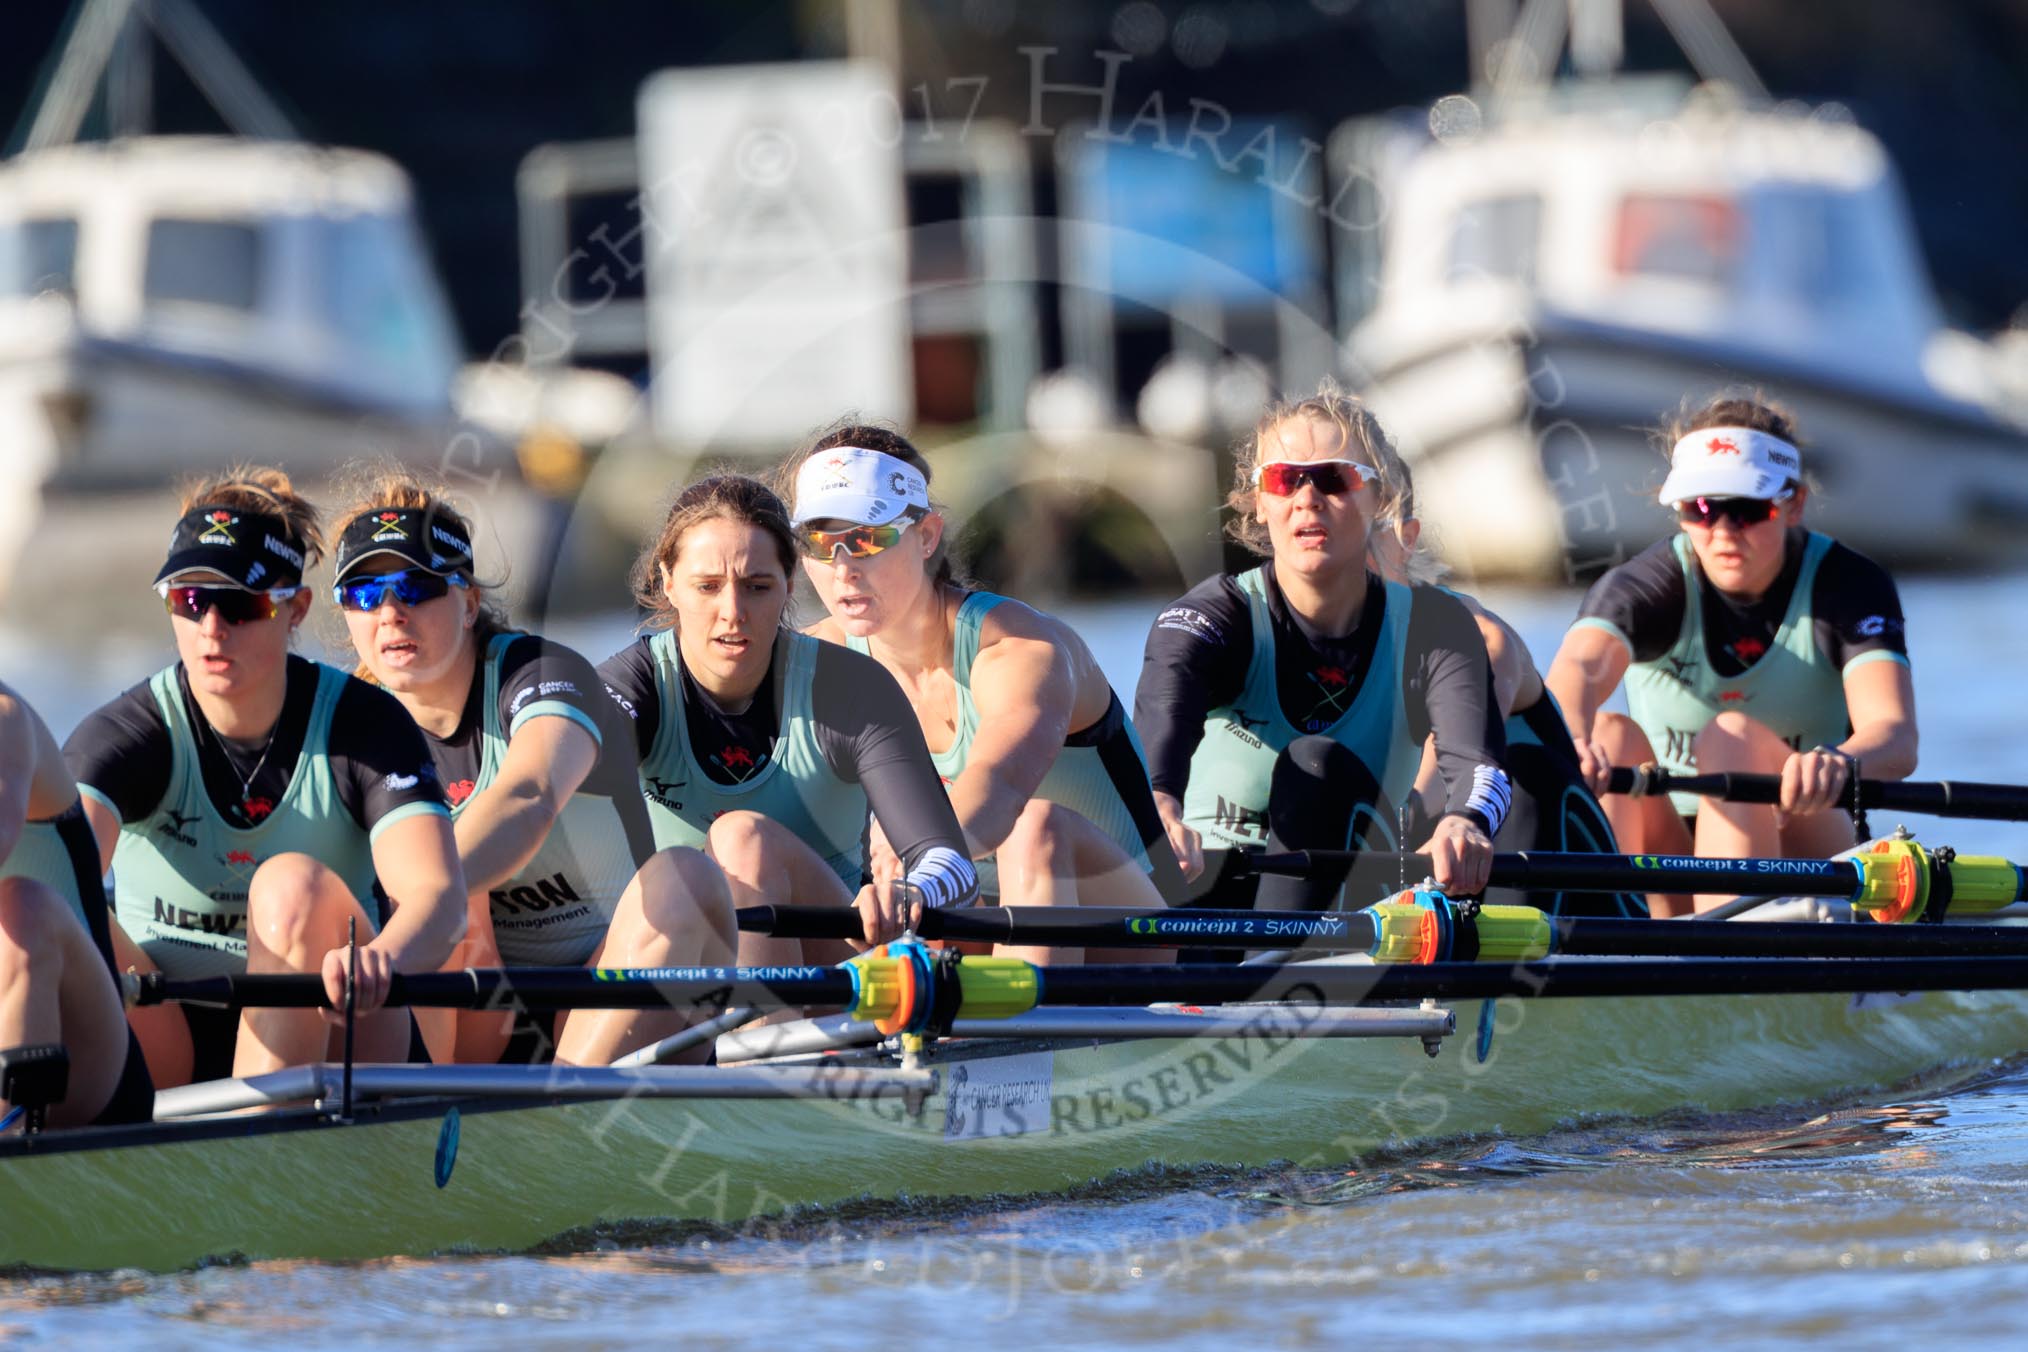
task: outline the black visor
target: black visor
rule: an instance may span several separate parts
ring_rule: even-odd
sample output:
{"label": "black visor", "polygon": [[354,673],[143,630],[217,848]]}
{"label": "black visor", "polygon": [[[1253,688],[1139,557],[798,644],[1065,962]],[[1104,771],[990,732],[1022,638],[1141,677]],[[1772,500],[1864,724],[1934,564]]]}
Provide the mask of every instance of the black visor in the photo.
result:
{"label": "black visor", "polygon": [[215,504],[196,507],[179,519],[172,533],[168,558],[154,579],[157,584],[180,574],[202,570],[217,573],[234,584],[254,591],[300,585],[305,567],[306,543],[277,515],[242,511]]}
{"label": "black visor", "polygon": [[341,580],[358,565],[375,556],[390,555],[407,565],[443,575],[459,570],[469,574],[473,566],[472,545],[464,529],[436,509],[383,508],[366,511],[345,528],[337,547],[336,577]]}

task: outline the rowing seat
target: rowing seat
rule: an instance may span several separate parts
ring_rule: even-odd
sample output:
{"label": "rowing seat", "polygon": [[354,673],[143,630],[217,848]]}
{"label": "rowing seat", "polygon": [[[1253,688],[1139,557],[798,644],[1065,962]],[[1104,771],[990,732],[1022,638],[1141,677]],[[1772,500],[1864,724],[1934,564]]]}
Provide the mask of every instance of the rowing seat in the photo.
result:
{"label": "rowing seat", "polygon": [[30,1044],[0,1050],[0,1097],[22,1112],[24,1131],[31,1135],[43,1131],[49,1106],[64,1100],[68,1090],[69,1057],[61,1044]]}

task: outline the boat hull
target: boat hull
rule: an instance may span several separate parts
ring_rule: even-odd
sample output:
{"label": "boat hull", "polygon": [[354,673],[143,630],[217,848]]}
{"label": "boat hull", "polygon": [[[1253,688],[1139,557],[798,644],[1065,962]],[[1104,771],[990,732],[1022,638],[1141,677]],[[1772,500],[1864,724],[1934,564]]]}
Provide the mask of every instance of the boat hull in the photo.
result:
{"label": "boat hull", "polygon": [[1292,1036],[1291,1012],[1265,1017],[1253,1032],[1225,1037],[1121,1042],[950,1044],[933,1061],[940,1083],[915,1112],[900,1098],[858,1100],[459,1101],[448,1177],[437,1185],[450,1101],[368,1107],[346,1126],[304,1112],[167,1124],[0,1144],[0,1264],[67,1269],[175,1269],[216,1257],[353,1259],[462,1250],[521,1250],[593,1224],[694,1222],[727,1227],[766,1222],[799,1206],[874,1199],[1046,1194],[1145,1167],[1334,1167],[1372,1150],[1482,1132],[1535,1133],[1584,1115],[1646,1116],[1684,1108],[1732,1110],[1887,1086],[1945,1065],[1978,1062],[2028,1048],[2028,996],[1993,992],[1892,997],[1810,996],[1500,1001],[1487,1058],[1476,1056],[1480,1005],[1461,1006],[1458,1032],[1431,1058],[1417,1039],[1308,1040]]}

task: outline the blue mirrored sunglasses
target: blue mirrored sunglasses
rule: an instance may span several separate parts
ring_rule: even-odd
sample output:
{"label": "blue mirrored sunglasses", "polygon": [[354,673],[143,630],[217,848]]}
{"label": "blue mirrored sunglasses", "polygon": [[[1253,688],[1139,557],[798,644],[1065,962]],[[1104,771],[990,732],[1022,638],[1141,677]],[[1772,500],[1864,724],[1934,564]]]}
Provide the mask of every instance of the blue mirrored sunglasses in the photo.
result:
{"label": "blue mirrored sunglasses", "polygon": [[372,611],[385,604],[390,597],[404,607],[411,607],[445,596],[452,587],[464,588],[471,585],[461,573],[438,574],[422,570],[402,570],[388,573],[364,575],[336,583],[333,589],[333,600],[342,610]]}

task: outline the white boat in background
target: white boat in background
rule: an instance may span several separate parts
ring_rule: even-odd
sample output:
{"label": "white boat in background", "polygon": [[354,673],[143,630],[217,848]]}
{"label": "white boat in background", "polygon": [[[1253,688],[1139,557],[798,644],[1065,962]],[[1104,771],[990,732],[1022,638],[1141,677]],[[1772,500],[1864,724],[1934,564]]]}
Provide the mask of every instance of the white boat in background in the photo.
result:
{"label": "white boat in background", "polygon": [[[408,179],[395,164],[373,153],[253,139],[147,137],[35,150],[0,164],[0,437],[5,443],[5,539],[23,541],[47,497],[151,489],[240,460],[275,463],[313,481],[350,457],[380,454],[437,465],[460,433],[450,394],[462,359],[449,310],[416,228]],[[12,555],[0,550],[0,591],[5,591]]]}
{"label": "white boat in background", "polygon": [[2028,512],[2028,411],[2007,397],[1978,339],[1945,328],[1916,244],[1902,190],[1882,144],[1836,109],[1752,108],[1712,85],[1658,108],[1654,89],[1617,81],[1440,102],[1431,119],[1438,136],[1413,151],[1367,127],[1341,141],[1339,163],[1363,161],[1386,211],[1371,304],[1347,341],[1347,368],[1416,466],[1420,512],[1463,574],[1578,581],[1636,552],[1674,527],[1654,498],[1667,464],[1651,433],[1666,412],[1732,385],[1761,390],[1796,411],[1806,440],[1805,471],[1817,484],[1810,522],[1886,562],[1977,566],[2021,549]]}

